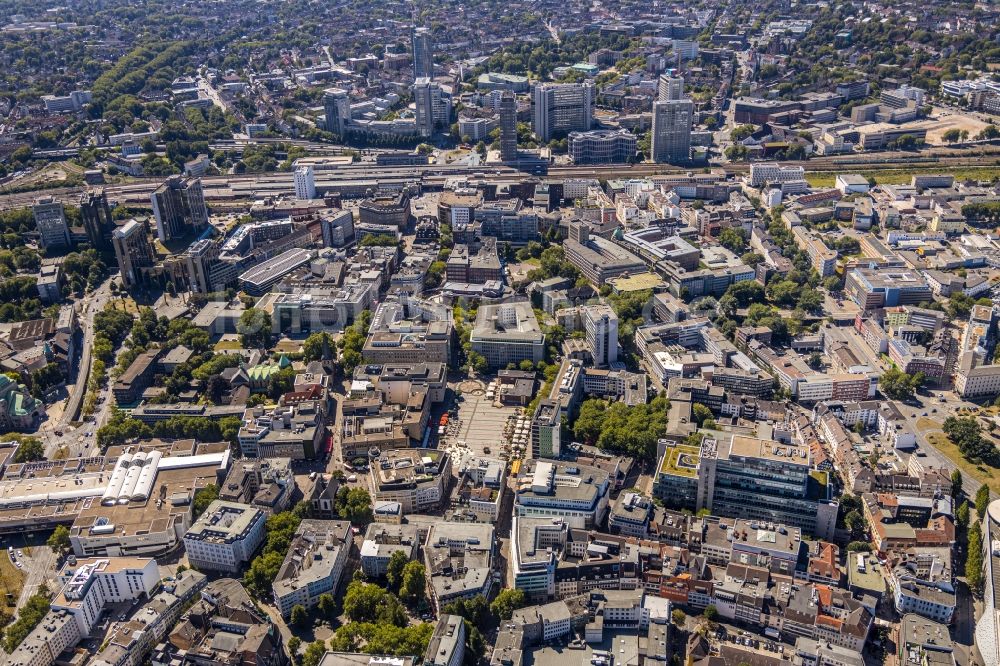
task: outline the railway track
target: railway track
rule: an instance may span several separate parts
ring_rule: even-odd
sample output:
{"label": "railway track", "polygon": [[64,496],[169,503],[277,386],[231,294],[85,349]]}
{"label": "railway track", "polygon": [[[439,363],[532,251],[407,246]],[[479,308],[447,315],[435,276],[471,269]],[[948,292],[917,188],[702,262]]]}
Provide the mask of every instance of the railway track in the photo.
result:
{"label": "railway track", "polygon": [[[381,167],[368,163],[357,163],[326,170],[316,170],[317,187],[360,185],[369,182],[407,182],[417,180],[432,188],[441,187],[447,179],[453,177],[482,175],[513,178],[522,174],[509,167],[476,167],[445,165],[393,166]],[[802,166],[807,173],[850,170],[867,171],[905,171],[917,168],[995,168],[1000,175],[1000,147],[997,152],[985,155],[930,155],[918,156],[902,153],[881,154],[876,157],[842,156],[820,157],[804,161],[781,162],[786,165]],[[275,173],[209,176],[201,177],[207,201],[248,201],[265,196],[291,193],[294,189],[292,173]],[[705,167],[662,164],[616,164],[612,165],[555,165],[549,168],[549,178],[589,178],[642,177],[701,171]],[[38,196],[49,196],[68,204],[76,204],[80,196],[87,188],[83,186],[57,188],[29,192],[4,194],[0,190],[0,211],[31,206]],[[146,206],[153,190],[162,182],[163,178],[140,178],[126,184],[104,186],[109,198],[125,205]],[[709,165],[736,174],[748,173],[751,165],[744,163]]]}

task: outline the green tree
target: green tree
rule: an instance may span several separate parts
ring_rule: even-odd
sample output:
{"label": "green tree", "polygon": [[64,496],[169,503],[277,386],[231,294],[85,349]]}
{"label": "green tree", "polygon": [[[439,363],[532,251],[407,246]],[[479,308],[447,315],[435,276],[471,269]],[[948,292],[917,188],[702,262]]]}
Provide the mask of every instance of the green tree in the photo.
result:
{"label": "green tree", "polygon": [[273,581],[277,576],[293,537],[301,522],[301,518],[291,511],[286,511],[270,516],[267,520],[265,526],[266,539],[262,551],[251,563],[243,579],[244,585],[250,593],[259,598],[264,598],[271,594]]}
{"label": "green tree", "polygon": [[348,587],[343,600],[343,610],[345,615],[354,622],[375,621],[402,627],[407,625],[408,619],[405,611],[397,598],[386,590],[376,585],[364,583],[360,581],[352,581]]}
{"label": "green tree", "polygon": [[711,622],[718,621],[719,613],[715,605],[709,604],[703,611],[703,616]]}
{"label": "green tree", "polygon": [[489,367],[487,359],[477,352],[474,351],[467,354],[468,367],[477,374],[482,374],[488,371]]}
{"label": "green tree", "polygon": [[713,418],[712,410],[700,403],[694,403],[692,406],[692,414],[699,427],[700,427],[708,420]]}
{"label": "green tree", "polygon": [[266,349],[270,348],[272,340],[271,333],[271,320],[269,315],[265,312],[256,308],[249,308],[243,312],[237,325],[237,331],[240,335],[241,343],[246,349],[255,348]]}
{"label": "green tree", "polygon": [[489,604],[486,599],[482,594],[478,594],[470,599],[460,599],[445,605],[442,609],[443,613],[456,615],[460,615],[475,626],[482,626],[490,621],[490,611]]}
{"label": "green tree", "polygon": [[70,533],[68,528],[64,525],[58,525],[55,529],[46,542],[54,553],[64,552],[70,548]]}
{"label": "green tree", "polygon": [[192,509],[194,520],[201,516],[211,503],[219,498],[219,488],[214,484],[210,484],[196,491],[192,504]]}
{"label": "green tree", "polygon": [[490,610],[493,615],[501,621],[505,621],[510,619],[514,611],[524,607],[527,602],[524,592],[518,589],[505,589],[500,592],[490,605]]}
{"label": "green tree", "polygon": [[647,460],[654,458],[656,453],[656,445],[666,427],[669,402],[664,396],[658,396],[648,404],[631,406],[618,402],[613,403],[607,408],[600,435],[595,443],[603,450],[624,453]]}
{"label": "green tree", "polygon": [[296,373],[293,367],[289,366],[271,375],[268,381],[267,394],[273,400],[277,401],[284,394],[293,390]]}
{"label": "green tree", "polygon": [[978,520],[980,521],[985,517],[990,501],[990,489],[986,484],[982,484],[977,491],[975,498],[975,504]]}
{"label": "green tree", "polygon": [[972,308],[975,304],[975,299],[960,291],[951,294],[946,305],[947,312],[952,319],[964,319],[968,317]]}
{"label": "green tree", "polygon": [[797,307],[805,312],[816,313],[822,311],[823,303],[823,295],[815,289],[806,287],[801,290],[797,303]]}
{"label": "green tree", "polygon": [[769,301],[781,306],[789,306],[795,303],[802,290],[801,286],[792,280],[784,279],[770,281],[766,289],[766,294]]}
{"label": "green tree", "polygon": [[326,652],[326,646],[323,640],[317,640],[310,643],[306,649],[302,659],[302,666],[317,666],[325,654]]}
{"label": "green tree", "polygon": [[317,604],[317,608],[322,615],[328,619],[333,618],[336,612],[336,603],[333,596],[328,593],[320,594]]}
{"label": "green tree", "polygon": [[369,493],[362,488],[350,488],[343,486],[338,491],[336,498],[336,506],[338,514],[342,519],[349,520],[356,526],[363,526],[372,521],[372,502]]}
{"label": "green tree", "polygon": [[976,136],[977,140],[988,140],[1000,137],[1000,128],[993,124],[989,124]]}
{"label": "green tree", "polygon": [[307,362],[318,360],[328,360],[332,358],[336,348],[334,337],[324,331],[311,334],[307,337],[303,343],[303,360]]}
{"label": "green tree", "polygon": [[967,543],[965,573],[967,583],[973,594],[977,597],[981,597],[983,586],[983,537],[981,525],[978,521],[969,526]]}
{"label": "green tree", "polygon": [[[723,298],[730,297],[734,300],[736,307],[743,308],[748,306],[752,303],[762,303],[765,299],[765,291],[763,286],[757,280],[744,280],[731,285],[727,290]],[[720,299],[720,308],[722,305],[722,299]]]}
{"label": "green tree", "polygon": [[5,628],[3,639],[3,647],[8,654],[12,653],[41,621],[49,611],[50,605],[49,593],[43,582],[38,592],[31,596],[19,610],[17,620]]}
{"label": "green tree", "polygon": [[961,471],[957,467],[953,471],[950,478],[951,482],[951,495],[953,499],[957,501],[961,497],[963,485],[963,477]]}
{"label": "green tree", "polygon": [[887,398],[895,400],[905,401],[913,398],[915,391],[918,386],[913,376],[893,367],[883,373],[879,379],[879,384],[880,388]]}
{"label": "green tree", "polygon": [[747,235],[744,229],[740,227],[730,227],[723,230],[720,234],[718,239],[720,244],[736,254],[743,254],[747,248]]}
{"label": "green tree", "polygon": [[409,559],[403,551],[398,550],[393,552],[388,561],[385,575],[389,589],[398,592],[402,584],[404,571]]}
{"label": "green tree", "polygon": [[991,441],[981,435],[981,427],[976,417],[961,417],[949,416],[944,422],[942,427],[945,434],[953,444],[957,445],[964,458],[974,462],[981,462],[993,466],[1000,466],[1000,455]]}
{"label": "green tree", "polygon": [[291,636],[286,644],[293,663],[298,663],[300,659],[299,650],[301,646],[301,639],[296,636]]}
{"label": "green tree", "polygon": [[672,611],[671,615],[673,623],[678,626],[683,627],[685,623],[686,619],[686,615],[683,610],[677,608]]}
{"label": "green tree", "polygon": [[290,620],[293,625],[300,628],[307,626],[309,620],[308,613],[305,607],[299,604],[295,604],[292,608],[290,614]]}
{"label": "green tree", "polygon": [[588,399],[582,403],[572,427],[574,436],[579,440],[592,444],[596,442],[601,433],[608,402],[598,399]]}
{"label": "green tree", "polygon": [[424,565],[416,561],[409,561],[404,568],[403,573],[402,583],[400,587],[400,598],[410,606],[415,606],[424,599],[426,588],[426,577]]}
{"label": "green tree", "polygon": [[962,501],[957,510],[956,509],[955,520],[956,526],[959,532],[964,532],[968,527],[970,519],[970,509],[968,501]]}
{"label": "green tree", "polygon": [[44,456],[44,447],[42,443],[38,438],[30,437],[21,437],[13,458],[14,463],[23,463],[41,460]]}

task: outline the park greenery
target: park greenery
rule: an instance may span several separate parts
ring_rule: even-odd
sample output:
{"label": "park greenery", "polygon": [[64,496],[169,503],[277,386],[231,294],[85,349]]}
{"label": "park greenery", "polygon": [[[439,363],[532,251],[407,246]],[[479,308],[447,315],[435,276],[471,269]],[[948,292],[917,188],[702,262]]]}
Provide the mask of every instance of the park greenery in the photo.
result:
{"label": "park greenery", "polygon": [[9,654],[13,652],[42,620],[48,612],[50,607],[50,595],[47,586],[43,583],[39,587],[37,592],[29,597],[23,606],[19,607],[17,620],[5,628],[2,642],[4,650]]}
{"label": "park greenery", "polygon": [[272,591],[271,584],[276,578],[302,518],[294,511],[286,511],[269,516],[266,523],[266,538],[263,549],[252,561],[243,578],[243,584],[252,595],[260,600],[270,598]]}
{"label": "park greenery", "polygon": [[13,458],[13,463],[25,463],[40,460],[44,457],[44,446],[42,442],[39,438],[16,433],[9,433],[2,437],[2,441],[18,441],[18,446]]}
{"label": "park greenery", "polygon": [[665,431],[669,402],[665,396],[657,396],[650,403],[630,406],[622,402],[610,402],[594,398],[584,401],[572,426],[572,432],[576,438],[587,443],[595,444],[603,450],[631,455],[650,461],[656,454],[656,443]]}
{"label": "park greenery", "polygon": [[354,526],[363,527],[372,521],[372,504],[370,494],[364,488],[350,488],[345,485],[338,489],[335,501],[335,509],[340,519],[349,520]]}
{"label": "park greenery", "polygon": [[97,430],[96,436],[98,444],[103,451],[113,445],[122,444],[131,439],[156,437],[179,439],[195,439],[202,442],[216,442],[225,441],[236,447],[238,433],[241,423],[240,418],[235,415],[218,419],[209,419],[186,416],[174,416],[150,425],[126,415],[122,410],[115,410],[111,415],[108,422]]}
{"label": "park greenery", "polygon": [[514,589],[505,589],[498,594],[490,605],[490,611],[498,620],[505,621],[510,619],[514,611],[524,607],[527,603],[525,594],[522,590]]}
{"label": "park greenery", "polygon": [[351,325],[347,327],[337,344],[340,349],[340,364],[346,374],[350,374],[362,361],[362,351],[371,322],[371,312],[365,309]]}
{"label": "park greenery", "polygon": [[981,519],[985,517],[988,506],[991,500],[989,487],[985,484],[982,484],[979,489],[978,489],[974,499],[974,505],[979,518]]}
{"label": "park greenery", "polygon": [[219,487],[214,484],[210,484],[196,491],[192,504],[192,519],[195,520],[203,514],[211,504],[211,503],[219,498]]}
{"label": "park greenery", "polygon": [[893,366],[879,377],[879,386],[883,394],[889,399],[903,401],[911,400],[915,394],[922,386],[925,380],[924,372],[917,372],[911,375]]}
{"label": "park greenery", "polygon": [[967,539],[965,575],[969,588],[976,597],[981,598],[984,586],[983,569],[983,535],[981,523],[977,521],[969,527]]}
{"label": "park greenery", "polygon": [[945,434],[952,443],[957,446],[962,456],[972,462],[981,462],[994,467],[1000,466],[1000,454],[994,444],[987,438],[983,436],[981,426],[976,418],[970,416],[962,417],[950,416],[944,420],[942,428]]}
{"label": "park greenery", "polygon": [[864,516],[862,501],[858,495],[845,495],[841,497],[838,509],[837,527],[848,531],[850,543],[863,542],[867,540],[867,523]]}
{"label": "park greenery", "polygon": [[54,553],[60,553],[68,551],[71,545],[69,528],[64,525],[58,525],[54,530],[47,540],[46,543]]}

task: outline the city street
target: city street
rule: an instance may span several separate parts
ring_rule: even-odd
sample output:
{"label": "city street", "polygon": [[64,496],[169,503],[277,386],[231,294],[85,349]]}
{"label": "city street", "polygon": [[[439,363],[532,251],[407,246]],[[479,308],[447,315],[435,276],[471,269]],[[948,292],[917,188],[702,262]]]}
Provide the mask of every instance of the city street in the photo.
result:
{"label": "city street", "polygon": [[59,418],[49,419],[40,428],[47,459],[53,459],[59,450],[65,448],[64,457],[88,456],[93,454],[96,447],[96,429],[109,418],[113,402],[110,396],[109,385],[102,389],[97,413],[89,420],[79,423],[79,418],[94,360],[91,353],[94,342],[94,318],[111,299],[110,286],[117,276],[111,275],[94,291],[83,297],[77,319],[82,330],[82,349],[76,375],[76,381],[69,390],[69,395]]}
{"label": "city street", "polygon": [[[6,547],[13,547],[17,561],[23,564],[25,579],[17,603],[17,608],[21,608],[30,596],[36,592],[38,588],[43,582],[47,584],[50,591],[55,591],[57,587],[55,575],[58,557],[45,543],[50,533],[46,531],[38,533],[28,533],[3,537],[0,541],[0,557],[8,557]],[[20,556],[16,555],[18,551],[22,552]]]}

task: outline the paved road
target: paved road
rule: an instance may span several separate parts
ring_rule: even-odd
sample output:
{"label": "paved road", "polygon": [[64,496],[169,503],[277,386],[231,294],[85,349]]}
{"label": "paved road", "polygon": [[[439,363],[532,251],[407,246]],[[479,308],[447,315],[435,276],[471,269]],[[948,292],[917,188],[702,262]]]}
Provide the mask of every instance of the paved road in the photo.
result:
{"label": "paved road", "polygon": [[[114,276],[107,278],[94,292],[86,295],[80,302],[81,310],[78,316],[79,323],[83,330],[83,349],[77,374],[77,380],[71,389],[61,418],[45,423],[41,428],[46,448],[46,457],[51,459],[58,450],[64,446],[68,449],[70,457],[89,455],[95,442],[93,433],[107,415],[107,400],[96,422],[75,427],[70,424],[78,420],[82,403],[87,391],[87,386],[94,360],[91,354],[94,342],[94,317],[103,309],[110,298],[110,286]],[[86,438],[88,431],[92,435]]]}
{"label": "paved road", "polygon": [[[935,398],[922,398],[923,406],[919,407],[910,406],[897,401],[893,403],[903,416],[906,423],[906,428],[915,434],[918,445],[918,454],[924,467],[930,466],[945,469],[950,473],[958,467],[953,461],[933,446],[927,439],[926,435],[936,430],[928,430],[919,428],[917,424],[925,411],[929,415],[925,418],[930,418],[937,422],[942,422],[951,413],[961,407],[974,406],[961,400],[951,392],[944,392],[946,403],[941,403]],[[967,497],[972,498],[978,490],[981,483],[970,475],[963,474],[963,489]],[[931,413],[931,409],[938,409],[938,413]]]}
{"label": "paved road", "polygon": [[[16,560],[24,565],[25,580],[17,602],[16,608],[20,609],[43,582],[47,583],[50,591],[56,591],[55,574],[55,568],[57,557],[45,543],[47,533],[42,534],[32,534],[29,538],[25,535],[17,535],[2,539],[2,550],[0,557],[8,557],[6,549],[9,545],[14,547]],[[22,553],[19,558],[16,554],[18,549]]]}

